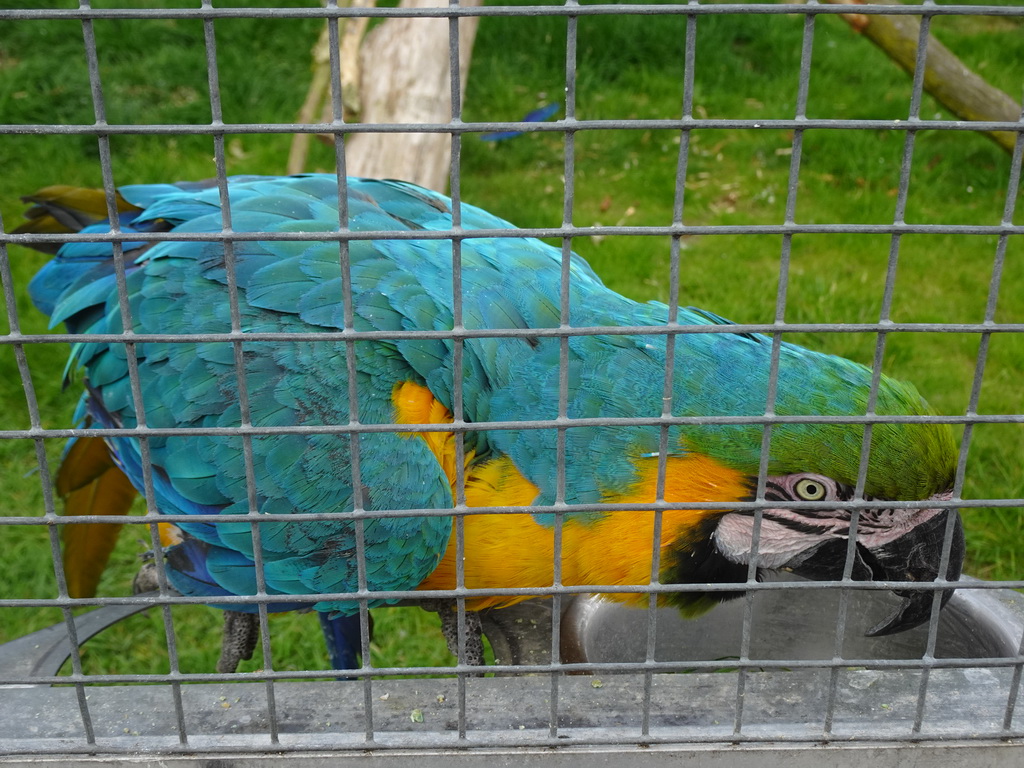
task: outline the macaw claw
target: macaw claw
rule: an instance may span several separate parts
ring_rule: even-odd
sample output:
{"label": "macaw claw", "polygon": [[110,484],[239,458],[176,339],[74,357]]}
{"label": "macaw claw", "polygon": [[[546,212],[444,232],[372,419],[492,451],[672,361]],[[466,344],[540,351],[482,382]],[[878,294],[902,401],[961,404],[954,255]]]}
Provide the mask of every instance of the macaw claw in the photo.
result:
{"label": "macaw claw", "polygon": [[459,640],[458,611],[456,601],[438,600],[426,600],[419,603],[423,609],[437,612],[441,621],[441,630],[450,652],[462,662],[471,666],[481,666],[485,665],[483,641],[483,632],[479,612],[465,611],[465,639],[464,656],[459,655]]}
{"label": "macaw claw", "polygon": [[221,653],[216,667],[217,673],[231,673],[235,672],[241,660],[251,660],[259,637],[259,615],[228,610],[224,610],[224,627],[222,637]]}

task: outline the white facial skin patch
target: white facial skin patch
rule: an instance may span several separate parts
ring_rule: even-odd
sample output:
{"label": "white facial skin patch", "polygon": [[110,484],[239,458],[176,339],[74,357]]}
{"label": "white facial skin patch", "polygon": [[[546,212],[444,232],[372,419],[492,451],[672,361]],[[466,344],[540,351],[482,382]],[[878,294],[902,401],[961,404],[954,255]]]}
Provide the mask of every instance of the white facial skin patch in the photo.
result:
{"label": "white facial skin patch", "polygon": [[[830,539],[848,539],[852,510],[840,509],[813,510],[777,508],[763,509],[757,549],[757,566],[768,569],[782,569],[797,555]],[[874,549],[905,536],[913,529],[944,511],[942,508],[906,509],[867,508],[859,511],[857,529],[857,543],[869,549]],[[804,473],[768,477],[766,485],[766,500],[806,501],[797,490],[814,490],[817,501],[830,502],[842,500],[838,483],[824,476]],[[718,550],[731,561],[749,565],[753,548],[754,514],[728,513],[722,518],[713,535]],[[946,501],[953,497],[950,491],[935,496],[929,500]]]}

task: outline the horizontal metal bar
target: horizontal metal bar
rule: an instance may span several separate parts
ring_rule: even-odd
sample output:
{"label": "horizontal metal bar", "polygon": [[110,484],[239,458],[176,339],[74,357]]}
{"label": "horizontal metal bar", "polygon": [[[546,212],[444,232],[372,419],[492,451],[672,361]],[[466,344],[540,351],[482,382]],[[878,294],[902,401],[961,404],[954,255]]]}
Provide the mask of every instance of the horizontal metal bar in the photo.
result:
{"label": "horizontal metal bar", "polygon": [[241,425],[233,427],[117,428],[89,428],[0,430],[0,439],[25,439],[87,437],[133,437],[142,438],[188,436],[303,435],[434,432],[470,433],[480,431],[562,429],[608,426],[620,427],[710,425],[856,424],[1024,424],[1024,414],[976,414],[961,416],[871,415],[867,416],[772,415],[761,416],[684,416],[636,418],[630,417],[573,418],[547,420],[410,425],[380,424],[358,424],[309,426],[305,425],[265,427]]}
{"label": "horizontal metal bar", "polygon": [[[0,516],[0,525],[72,525],[96,523],[142,525],[160,522],[175,523],[235,523],[247,521],[257,523],[365,520],[377,520],[408,517],[438,517],[504,514],[525,514],[542,515],[584,513],[598,511],[604,513],[691,510],[755,511],[759,509],[805,509],[816,510],[843,509],[850,510],[879,508],[878,500],[861,500],[818,502],[767,500],[763,501],[705,502],[676,502],[660,501],[624,503],[532,505],[528,507],[514,506],[496,506],[392,509],[306,513],[252,513],[225,515],[219,513],[203,514],[162,514],[155,516],[111,515],[35,516]],[[968,509],[1017,508],[1023,503],[1020,498],[984,499],[921,500],[907,501],[885,500],[883,506],[889,509]]]}
{"label": "horizontal metal bar", "polygon": [[261,18],[346,18],[350,17],[453,18],[499,16],[532,17],[547,16],[584,17],[588,16],[667,15],[684,16],[757,14],[762,15],[841,15],[853,13],[867,15],[956,16],[969,15],[1006,16],[1024,16],[1024,7],[1013,5],[867,5],[853,9],[844,5],[739,3],[735,4],[690,4],[658,5],[581,5],[573,4],[542,6],[449,6],[425,8],[388,7],[384,8],[315,7],[303,8],[238,8],[138,9],[124,8],[102,9],[87,8],[65,9],[0,9],[0,20],[73,19],[101,20],[106,19],[200,19]]}
{"label": "horizontal metal bar", "polygon": [[229,609],[233,605],[274,604],[282,601],[311,604],[322,601],[344,601],[375,600],[406,601],[410,604],[417,604],[425,600],[462,598],[471,599],[493,596],[524,597],[547,597],[557,595],[608,594],[638,595],[689,592],[711,593],[745,591],[755,592],[800,591],[818,591],[828,589],[842,589],[871,592],[900,590],[910,592],[936,592],[951,588],[970,590],[1024,589],[1023,581],[982,581],[952,582],[941,580],[929,582],[882,581],[781,581],[681,584],[621,585],[586,584],[514,588],[457,588],[441,590],[389,590],[307,594],[227,596],[196,597],[180,595],[76,598],[0,598],[0,608],[83,608],[87,607],[153,605],[214,605]]}
{"label": "horizontal metal bar", "polygon": [[[487,666],[488,673],[520,675],[602,673],[678,673],[692,671],[717,671],[724,667],[755,670],[832,669],[838,667],[852,667],[876,670],[928,670],[979,668],[1005,668],[1024,663],[1024,656],[993,658],[946,658],[880,659],[836,658],[828,660],[812,659],[724,659],[707,660],[564,663],[510,665],[496,664]],[[273,671],[262,670],[251,672],[215,673],[65,675],[61,676],[13,677],[3,682],[9,685],[63,685],[79,683],[97,685],[143,683],[195,683],[228,682],[239,684],[272,680],[330,680],[338,678],[338,670],[293,670]],[[346,675],[356,679],[389,677],[394,676],[478,674],[482,668],[472,665],[458,664],[451,666],[365,667],[345,671]]]}
{"label": "horizontal metal bar", "polygon": [[368,331],[348,330],[303,332],[261,332],[187,333],[170,334],[123,332],[119,333],[63,333],[25,334],[18,332],[0,335],[0,345],[96,343],[111,344],[179,343],[183,344],[251,342],[340,342],[366,340],[472,339],[519,338],[525,339],[581,337],[599,335],[657,336],[661,335],[700,334],[853,333],[977,333],[1024,333],[1024,323],[998,323],[986,321],[979,323],[905,323],[893,322],[871,323],[742,323],[722,325],[686,325],[671,323],[654,326],[577,326],[553,328],[500,328],[388,331]]}
{"label": "horizontal metal bar", "polygon": [[870,765],[876,768],[901,768],[912,763],[938,768],[958,768],[965,765],[984,765],[990,768],[1019,768],[1019,746],[1011,740],[1024,738],[1024,729],[1011,729],[993,736],[979,736],[976,730],[944,731],[940,735],[887,733],[882,737],[861,736],[846,744],[842,731],[826,740],[819,734],[723,732],[674,734],[658,733],[640,735],[639,729],[591,729],[550,737],[546,727],[513,735],[490,731],[459,740],[456,734],[400,734],[403,738],[393,741],[394,733],[379,735],[371,742],[334,733],[332,738],[290,735],[276,742],[251,736],[226,745],[209,741],[195,747],[183,747],[170,737],[153,737],[140,741],[139,737],[102,740],[101,747],[58,739],[58,745],[33,745],[30,758],[21,763],[15,756],[12,768],[34,768],[38,764],[68,767],[97,765],[97,753],[105,767],[152,765],[158,751],[160,765],[170,768],[249,767],[283,764],[306,768],[337,768],[352,760],[364,765],[368,756],[378,768],[437,764],[451,767],[507,765],[569,767],[584,765],[643,765],[652,768],[672,768],[686,762],[698,766],[727,764],[732,768],[762,768],[766,765],[784,765],[790,768],[817,768],[824,764],[841,768]]}
{"label": "horizontal metal bar", "polygon": [[680,118],[646,119],[601,119],[587,120],[565,119],[547,122],[495,121],[420,123],[367,123],[334,121],[321,123],[274,123],[110,124],[103,122],[88,124],[0,124],[0,135],[209,135],[323,133],[349,134],[360,133],[441,133],[459,135],[500,131],[565,133],[610,130],[657,130],[686,131],[713,130],[759,130],[782,131],[819,129],[825,130],[958,131],[1003,131],[1014,132],[1024,130],[1024,124],[1019,121],[971,121],[959,120],[802,118],[798,119],[700,118],[687,116]]}
{"label": "horizontal metal bar", "polygon": [[309,242],[339,242],[389,240],[404,241],[541,238],[581,238],[599,236],[673,237],[727,235],[864,234],[906,235],[910,234],[996,236],[1024,234],[1024,226],[1005,222],[997,225],[959,225],[903,223],[889,224],[802,224],[794,223],[750,225],[599,226],[461,230],[413,230],[362,232],[225,232],[191,233],[172,232],[132,233],[0,234],[0,243],[30,246],[34,244],[84,242],[122,243],[127,242],[260,242],[264,241]]}

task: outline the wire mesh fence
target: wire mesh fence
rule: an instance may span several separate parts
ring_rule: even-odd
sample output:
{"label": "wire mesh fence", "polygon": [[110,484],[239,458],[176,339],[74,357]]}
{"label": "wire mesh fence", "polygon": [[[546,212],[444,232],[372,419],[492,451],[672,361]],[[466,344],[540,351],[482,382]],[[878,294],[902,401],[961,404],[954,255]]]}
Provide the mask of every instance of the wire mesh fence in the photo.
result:
{"label": "wire mesh fence", "polygon": [[[0,650],[1,755],[136,754],[262,754],[316,750],[385,750],[502,749],[509,760],[558,760],[530,749],[659,746],[668,750],[730,744],[762,762],[769,753],[799,764],[802,744],[894,745],[879,761],[903,759],[900,745],[956,740],[1011,765],[1013,740],[1024,736],[1018,704],[1024,657],[1024,603],[1020,576],[962,581],[944,611],[957,546],[955,511],[993,510],[1015,520],[1021,506],[1019,435],[1000,462],[1017,493],[966,495],[974,431],[989,424],[1019,431],[1024,419],[1019,397],[996,411],[981,407],[987,386],[1018,390],[1019,360],[989,373],[992,339],[1024,333],[1024,315],[998,312],[1023,226],[1017,224],[1024,123],[925,116],[927,41],[937,20],[973,18],[1024,25],[1023,5],[867,5],[855,9],[865,17],[921,17],[914,70],[900,119],[811,113],[809,103],[822,22],[850,9],[832,4],[588,4],[358,8],[327,4],[229,8],[204,0],[196,7],[5,8],[0,18],[10,29],[59,24],[75,32],[86,75],[91,120],[31,120],[0,125],[0,141],[39,137],[93,142],[105,227],[93,231],[16,233],[8,212],[0,227],[0,266],[7,320],[3,363],[26,407],[0,430],[13,465],[35,464],[38,508],[5,508],[0,530],[12,548],[30,540],[45,587],[5,583],[0,598],[7,655]],[[134,409],[134,424],[76,422],[38,388],[61,370],[41,370],[34,351],[86,343],[121,349],[130,403],[149,403],[156,392],[142,365],[155,345],[227,349],[220,357],[235,371],[236,423],[147,424],[148,406]],[[498,418],[477,417],[468,384],[452,373],[443,399],[450,417],[425,423],[373,418],[360,383],[364,350],[433,340],[447,345],[450,371],[465,371],[477,343],[508,338],[554,349],[547,407]],[[186,510],[166,503],[166,469],[153,454],[167,437],[237,440],[243,509],[230,517],[249,535],[255,592],[182,595],[169,582],[160,523],[225,525],[219,509]],[[941,539],[930,581],[858,576],[858,527],[880,507],[867,491],[873,432],[889,424],[951,424],[959,434],[951,489],[940,497],[883,498],[892,514],[940,510]],[[340,76],[339,23],[351,18],[448,20],[451,120],[434,123],[365,123],[348,117]],[[355,588],[288,593],[289,606],[356,605],[358,666],[345,671],[275,665],[275,613],[283,598],[265,577],[267,524],[349,524]],[[527,507],[551,534],[550,576],[546,584],[472,586],[466,575],[467,520],[521,516],[525,506],[494,494],[488,504],[466,499],[474,450],[501,434],[549,434],[551,482]],[[231,122],[221,101],[226,53],[222,26],[241,19],[325,23],[330,41],[331,120],[295,124],[277,107],[271,119]],[[464,119],[459,20],[478,17],[495,26],[517,19],[557,19],[564,28],[563,114],[553,121]],[[194,23],[202,41],[210,118],[184,122],[144,122],[108,96],[96,26],[115,20],[126,34],[141,22]],[[795,97],[768,117],[707,116],[700,103],[701,46],[715,18],[780,17],[799,28]],[[430,197],[445,225],[399,230],[355,221],[363,190],[347,178],[346,140],[362,133],[406,134],[412,132],[450,135],[449,198]],[[337,217],[316,231],[253,228],[237,206],[237,138],[325,133]],[[679,24],[679,111],[652,117],[577,108],[578,93],[593,86],[582,63],[596,42],[579,31],[589,18],[634,19],[639,25]],[[215,232],[166,227],[140,233],[124,215],[119,167],[118,140],[149,136],[161,146],[194,135],[210,138],[215,174],[207,188],[220,219]],[[468,144],[492,133],[556,136],[561,157],[556,225],[507,229],[499,219],[481,220],[463,200]],[[1012,132],[1012,152],[1003,158],[1003,208],[993,223],[913,219],[912,191],[922,135],[948,134],[960,142],[981,132]],[[110,249],[117,325],[132,332],[33,330],[19,246],[92,244]],[[438,243],[449,257],[451,321],[382,330],[360,324],[353,250]],[[466,265],[484,239],[544,238],[557,243],[557,323],[532,327],[482,323],[462,306],[478,277]],[[254,328],[240,284],[246,255],[269,244],[329,250],[339,273],[337,327]],[[213,243],[223,256],[224,329],[141,327],[130,279],[141,242],[154,248]],[[886,218],[830,222],[801,196],[808,135],[848,131],[898,143]],[[795,238],[879,235],[886,243],[876,321],[840,322],[791,310],[790,288],[803,274],[792,266]],[[614,184],[582,173],[579,158],[599,150],[587,142],[606,133],[632,137],[641,156],[651,134],[671,133],[668,221],[579,225],[581,188]],[[718,132],[785,132],[777,219],[702,218],[691,201],[701,184],[698,138]],[[683,291],[693,238],[772,237],[775,278],[768,321],[729,324],[694,319]],[[944,315],[942,295],[929,319],[904,320],[897,310],[897,275],[906,240],[915,236],[977,238],[991,248],[981,314],[969,321]],[[343,372],[336,396],[347,404],[347,419],[267,424],[252,416],[250,363],[260,344],[331,346]],[[629,238],[668,244],[664,270],[653,276],[665,305],[662,322],[578,321],[579,245]],[[868,337],[871,368],[866,406],[859,414],[777,409],[786,341],[811,334]],[[938,414],[886,412],[877,399],[893,338],[960,334],[975,340],[964,402]],[[628,416],[575,410],[577,343],[597,338],[661,345],[660,411]],[[688,363],[686,339],[763,335],[767,362],[758,414],[683,409],[676,389]],[[134,440],[145,513],[65,515],[53,488],[64,440]],[[322,435],[345,444],[349,503],[315,511],[263,506],[260,443],[270,440],[314,441]],[[154,592],[72,598],[62,553],[61,530],[96,523],[125,526],[153,552]],[[821,501],[776,496],[771,441],[792,424],[855,428],[859,449],[848,495]],[[670,498],[674,440],[686,429],[753,426],[759,434],[753,486],[737,498]],[[379,507],[371,493],[375,435],[453,436],[450,503]],[[750,519],[750,555],[728,579],[667,580],[663,536],[667,516],[682,510],[740,513]],[[412,519],[450,521],[454,588],[380,585],[367,572],[368,526]],[[593,514],[650,516],[642,582],[601,583],[564,574],[563,547],[574,519]],[[814,580],[762,580],[766,509],[850,517],[835,570]],[[609,437],[637,427],[654,436],[652,500],[584,497],[572,486],[581,428]],[[255,607],[260,668],[233,673],[192,670],[183,663],[179,606]],[[450,605],[455,666],[374,659],[373,609],[380,603],[426,599]],[[147,639],[165,644],[164,671],[89,671],[84,641],[116,619],[149,609],[160,618]],[[926,594],[922,627],[890,646],[862,642],[860,635],[886,612],[875,600],[891,590],[907,600]],[[532,598],[500,631],[490,628],[494,659],[483,676],[470,658],[476,600]],[[664,605],[693,592],[743,596],[691,623]],[[503,631],[512,645],[530,642],[541,650],[501,659],[496,646]],[[640,595],[641,608],[619,609],[590,595]],[[56,626],[30,635],[46,622],[15,627],[33,613],[55,617]],[[35,172],[40,185],[62,181],[57,167]],[[33,189],[4,189],[5,200]],[[2,50],[11,62],[30,52]]]}

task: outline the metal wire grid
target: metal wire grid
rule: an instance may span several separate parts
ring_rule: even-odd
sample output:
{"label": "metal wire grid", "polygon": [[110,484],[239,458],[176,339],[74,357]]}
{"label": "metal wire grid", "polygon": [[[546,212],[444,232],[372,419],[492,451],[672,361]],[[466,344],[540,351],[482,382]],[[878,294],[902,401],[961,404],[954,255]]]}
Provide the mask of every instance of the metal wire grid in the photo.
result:
{"label": "metal wire grid", "polygon": [[[59,747],[62,752],[119,751],[97,735],[87,685],[144,682],[169,684],[177,741],[172,751],[195,751],[202,738],[187,727],[182,682],[263,682],[267,719],[266,738],[231,744],[232,751],[308,749],[309,741],[282,737],[276,704],[282,678],[331,679],[336,673],[274,671],[270,642],[262,568],[259,523],[280,520],[354,520],[359,576],[357,593],[295,596],[294,601],[356,600],[360,603],[362,667],[353,674],[362,681],[362,737],[331,742],[338,748],[663,743],[678,739],[651,727],[652,684],[656,673],[720,668],[721,661],[655,661],[656,597],[682,588],[658,583],[661,514],[666,509],[755,509],[753,553],[757,553],[769,444],[774,423],[831,422],[866,425],[855,498],[862,496],[873,424],[936,421],[964,426],[951,502],[893,502],[891,507],[1016,507],[1021,500],[964,500],[960,498],[973,426],[980,423],[1024,424],[1024,415],[978,415],[976,411],[992,333],[1024,333],[1024,324],[995,324],[995,309],[1009,237],[1024,233],[1013,221],[1024,151],[1024,115],[1019,123],[965,123],[919,118],[926,47],[919,44],[908,119],[904,121],[808,119],[806,110],[816,16],[849,9],[830,5],[581,5],[571,0],[560,6],[444,8],[343,8],[328,0],[324,8],[216,8],[207,0],[196,9],[98,10],[83,0],[75,10],[0,10],[0,20],[81,19],[95,121],[91,125],[1,125],[0,134],[96,135],[111,227],[109,233],[38,236],[0,233],[0,267],[10,331],[0,342],[13,348],[28,404],[30,429],[0,429],[0,438],[34,441],[46,506],[44,516],[0,517],[0,525],[47,525],[60,595],[50,600],[0,599],[0,607],[59,607],[74,649],[77,645],[72,607],[151,603],[142,597],[69,599],[62,569],[56,523],[110,522],[148,525],[153,549],[160,552],[156,521],[212,520],[217,517],[158,515],[147,440],[184,431],[148,428],[140,406],[138,429],[43,429],[24,345],[89,341],[124,343],[134,402],[143,402],[133,346],[146,342],[221,342],[233,345],[243,422],[238,429],[194,429],[189,434],[242,435],[259,594],[254,597],[197,599],[169,594],[161,557],[156,559],[170,669],[169,675],[84,675],[77,649],[71,655],[71,676],[0,680],[7,685],[72,684],[85,739]],[[224,231],[209,235],[154,233],[147,239],[223,242],[231,313],[230,334],[21,334],[7,254],[8,243],[96,241],[113,243],[123,325],[130,328],[122,244],[139,236],[119,229],[109,137],[121,134],[207,134],[213,138]],[[414,126],[416,131],[451,134],[451,232],[351,232],[346,226],[345,135],[356,132],[407,133],[409,125],[347,123],[342,109],[337,20],[351,16],[447,18],[449,22],[452,121]],[[563,217],[561,227],[517,230],[517,235],[562,238],[561,326],[555,329],[471,330],[462,325],[460,248],[465,237],[509,236],[509,230],[463,230],[460,219],[461,144],[464,133],[508,131],[557,131],[565,135]],[[467,678],[479,669],[465,664],[465,598],[483,595],[550,595],[557,617],[564,598],[591,591],[648,593],[646,660],[640,663],[497,665],[488,669],[500,673],[534,672],[548,676],[549,713],[546,727],[504,737],[476,734],[468,725]],[[461,386],[454,386],[453,423],[441,425],[362,424],[359,420],[355,370],[356,342],[375,339],[444,338],[454,341],[454,370],[460,370],[465,339],[506,336],[560,338],[558,419],[470,424],[464,420]],[[753,596],[757,591],[821,589],[822,582],[756,583],[754,565],[749,567],[740,655],[731,730],[686,735],[687,741],[776,742],[850,738],[833,730],[842,671],[849,667],[920,670],[916,715],[908,732],[885,735],[895,742],[926,738],[926,701],[932,670],[975,668],[976,658],[935,659],[939,603],[946,581],[913,586],[934,593],[926,653],[915,660],[848,659],[841,654],[850,589],[908,589],[905,582],[852,582],[854,540],[851,534],[843,580],[825,585],[843,587],[832,661],[750,659]],[[588,508],[565,502],[566,430],[579,426],[621,426],[626,424],[661,427],[656,504],[611,504],[609,510],[656,510],[650,586],[576,587],[560,583],[562,516]],[[557,429],[558,488],[554,503],[531,510],[555,515],[554,582],[552,588],[468,590],[462,568],[464,515],[522,513],[521,507],[465,507],[463,435],[474,430]],[[372,592],[372,598],[453,597],[457,600],[460,662],[455,668],[379,668],[370,665],[363,525],[368,518],[454,514],[457,548],[456,590]],[[222,119],[216,52],[216,19],[240,17],[326,18],[330,37],[333,120],[324,124],[225,124]],[[92,21],[107,18],[203,20],[212,121],[203,125],[110,125],[107,121]],[[667,120],[578,120],[575,116],[577,24],[582,15],[686,15],[684,95],[680,118]],[[466,16],[563,15],[566,19],[565,118],[552,124],[516,122],[466,123],[461,120],[458,20]],[[798,96],[792,120],[700,119],[693,116],[694,57],[699,16],[724,13],[801,14],[804,20]],[[239,233],[232,230],[227,188],[224,138],[235,133],[333,133],[339,181],[339,229],[330,233]],[[789,129],[794,132],[784,220],[780,225],[691,226],[682,224],[691,131],[706,128]],[[680,131],[672,223],[661,227],[574,227],[575,133],[591,129],[666,129]],[[255,240],[336,241],[342,270],[345,330],[335,333],[260,334],[242,332],[234,270],[234,243]],[[905,133],[893,224],[798,224],[794,219],[804,131],[813,128],[889,129]],[[994,226],[909,224],[904,221],[915,138],[919,130],[1004,130],[1017,132],[1002,222]],[[376,239],[452,240],[454,326],[451,331],[354,332],[348,247],[351,241]],[[573,327],[569,325],[569,255],[574,237],[597,235],[670,235],[669,322],[663,327]],[[678,324],[681,237],[687,234],[782,234],[779,282],[774,323],[727,326],[691,326]],[[880,321],[869,324],[786,323],[784,317],[792,235],[830,232],[883,233],[892,237]],[[243,342],[272,340],[338,342],[346,348],[351,422],[323,427],[255,427],[251,424],[242,358]],[[890,316],[901,238],[908,233],[990,234],[999,237],[983,323],[893,323]],[[768,402],[764,417],[673,417],[670,410],[674,341],[680,333],[758,332],[772,335],[772,351]],[[667,338],[664,411],[658,418],[568,418],[568,338],[594,334],[664,334]],[[877,333],[870,404],[864,417],[780,417],[773,412],[782,334],[795,331]],[[965,416],[919,417],[877,416],[873,411],[887,337],[892,332],[978,333],[980,342],[969,405]],[[251,437],[276,434],[348,434],[355,505],[348,513],[278,515],[257,513]],[[54,502],[45,439],[98,435],[137,435],[142,450],[147,516],[59,518]],[[361,498],[359,434],[396,431],[453,431],[457,436],[455,509],[367,511]],[[669,426],[691,424],[763,424],[762,458],[755,502],[727,504],[673,504],[663,501]],[[170,605],[258,603],[265,670],[231,675],[181,673]],[[393,741],[375,727],[374,700],[384,674],[456,673],[457,724],[452,735]],[[751,728],[743,716],[751,669],[829,670],[823,728],[814,736]],[[599,732],[576,737],[558,723],[566,672],[635,673],[642,678],[641,723],[638,733]],[[926,41],[933,16],[976,14],[1024,17],[1024,6],[939,6],[927,1],[923,6],[858,6],[857,13],[922,15],[919,43]],[[983,660],[983,667],[1011,669],[1008,695],[998,737],[1022,738],[1024,729],[1014,718],[1024,660],[1024,639],[1015,656]],[[792,508],[849,508],[856,511],[871,504],[862,500],[829,504],[791,503]],[[971,583],[977,589],[1024,588],[1024,581]],[[939,573],[944,573],[949,557],[953,519],[949,520]],[[552,658],[558,660],[559,626],[552,621]],[[737,584],[701,585],[708,591],[735,591]],[[943,737],[972,738],[972,728]],[[871,738],[871,731],[854,731],[853,737]]]}

